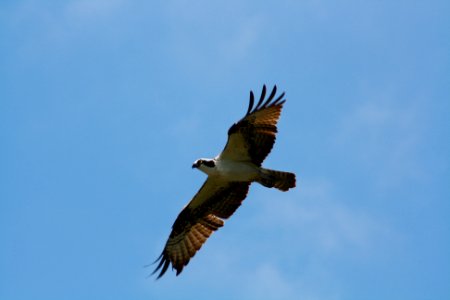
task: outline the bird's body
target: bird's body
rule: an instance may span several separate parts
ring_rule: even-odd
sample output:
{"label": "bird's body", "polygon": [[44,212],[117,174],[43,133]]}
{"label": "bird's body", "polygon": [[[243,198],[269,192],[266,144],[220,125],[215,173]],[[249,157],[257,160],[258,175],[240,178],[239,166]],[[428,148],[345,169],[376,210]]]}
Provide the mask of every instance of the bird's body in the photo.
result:
{"label": "bird's body", "polygon": [[238,182],[254,181],[257,177],[259,173],[259,167],[250,162],[246,161],[235,161],[227,159],[221,159],[219,156],[214,159],[214,167],[209,167],[204,164],[201,165],[197,168],[210,176],[215,177],[228,181],[240,181]]}
{"label": "bird's body", "polygon": [[276,125],[281,112],[284,93],[273,101],[276,91],[276,85],[267,99],[265,99],[266,89],[264,85],[258,104],[253,109],[254,99],[253,92],[250,92],[250,101],[248,110],[244,118],[231,126],[228,132],[228,141],[222,152],[213,159],[199,159],[195,161],[192,167],[197,168],[207,174],[208,178],[195,196],[181,212],[173,224],[171,233],[163,251],[159,258],[159,264],[153,273],[160,271],[159,278],[166,272],[170,264],[179,274],[212,233],[224,225],[224,220],[230,217],[241,204],[247,195],[251,182],[257,182],[268,188],[274,187],[282,191],[295,187],[295,174],[291,173],[266,169],[261,166],[262,162],[272,149],[277,131]]}

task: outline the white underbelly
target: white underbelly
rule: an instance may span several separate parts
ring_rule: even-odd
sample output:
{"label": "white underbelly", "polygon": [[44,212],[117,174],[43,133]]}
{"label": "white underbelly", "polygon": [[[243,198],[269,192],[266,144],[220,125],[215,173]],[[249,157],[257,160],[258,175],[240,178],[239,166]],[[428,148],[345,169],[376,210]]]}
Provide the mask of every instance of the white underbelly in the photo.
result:
{"label": "white underbelly", "polygon": [[224,177],[230,181],[251,181],[255,180],[258,176],[259,172],[259,168],[253,164],[246,162],[239,162],[227,160],[218,160],[216,165],[217,175]]}

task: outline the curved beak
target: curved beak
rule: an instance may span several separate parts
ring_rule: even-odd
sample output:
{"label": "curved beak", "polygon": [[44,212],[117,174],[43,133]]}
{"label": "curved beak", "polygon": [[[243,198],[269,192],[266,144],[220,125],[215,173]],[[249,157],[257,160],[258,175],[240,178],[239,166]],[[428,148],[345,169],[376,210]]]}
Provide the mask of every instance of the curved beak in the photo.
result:
{"label": "curved beak", "polygon": [[192,166],[192,170],[193,169],[198,167],[198,165],[194,163]]}

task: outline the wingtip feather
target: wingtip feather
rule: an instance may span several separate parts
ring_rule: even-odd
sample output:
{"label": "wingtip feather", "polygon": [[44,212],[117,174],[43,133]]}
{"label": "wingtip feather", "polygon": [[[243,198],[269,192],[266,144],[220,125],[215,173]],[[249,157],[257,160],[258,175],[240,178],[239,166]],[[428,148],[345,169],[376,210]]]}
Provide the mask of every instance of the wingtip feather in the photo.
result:
{"label": "wingtip feather", "polygon": [[280,96],[279,96],[274,100],[273,100],[277,92],[277,85],[274,85],[274,86],[270,94],[266,100],[265,97],[267,92],[267,88],[265,84],[264,83],[261,93],[261,95],[257,104],[253,109],[254,99],[254,95],[252,91],[251,90],[250,99],[250,104],[246,115],[252,114],[253,113],[261,109],[268,108],[266,107],[273,106],[282,104],[285,102],[285,98],[283,101],[284,95],[285,97],[285,92],[282,92]]}
{"label": "wingtip feather", "polygon": [[260,97],[260,98],[256,107],[255,106],[255,110],[259,110],[257,109],[261,108],[261,104],[263,103],[266,93],[266,86],[264,83],[262,90]]}
{"label": "wingtip feather", "polygon": [[161,269],[160,273],[159,274],[156,279],[157,280],[161,278],[166,272],[170,264],[170,262],[163,251],[159,257],[151,264],[153,264],[157,263],[159,260],[159,264],[151,274],[152,275],[153,275],[159,271]]}
{"label": "wingtip feather", "polygon": [[270,104],[271,101],[274,97],[276,93],[277,89],[276,85],[275,84],[274,88],[273,88],[271,93],[267,99],[261,107],[262,108],[266,108],[268,104]]}
{"label": "wingtip feather", "polygon": [[250,99],[248,109],[246,115],[248,115],[251,111],[253,107],[254,101],[254,96],[253,91],[250,91]]}
{"label": "wingtip feather", "polygon": [[287,99],[283,99],[285,95],[285,92],[282,92],[279,97],[275,98],[277,99],[273,101],[273,105],[279,104],[283,104],[286,100]]}

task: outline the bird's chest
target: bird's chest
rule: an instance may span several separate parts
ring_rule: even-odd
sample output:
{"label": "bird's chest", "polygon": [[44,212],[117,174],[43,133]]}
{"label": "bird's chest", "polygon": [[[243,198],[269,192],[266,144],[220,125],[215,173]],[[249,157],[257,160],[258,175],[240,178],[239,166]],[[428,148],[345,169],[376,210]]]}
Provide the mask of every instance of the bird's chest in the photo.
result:
{"label": "bird's chest", "polygon": [[229,160],[218,160],[216,166],[215,175],[223,177],[230,181],[250,181],[255,179],[258,173],[258,168],[250,163],[242,162],[237,162]]}

